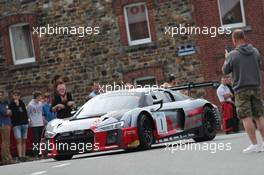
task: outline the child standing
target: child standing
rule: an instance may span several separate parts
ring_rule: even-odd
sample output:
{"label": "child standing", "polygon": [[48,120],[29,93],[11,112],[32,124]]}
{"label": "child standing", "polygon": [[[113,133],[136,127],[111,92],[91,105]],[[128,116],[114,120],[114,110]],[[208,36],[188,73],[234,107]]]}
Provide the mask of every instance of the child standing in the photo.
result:
{"label": "child standing", "polygon": [[32,129],[33,137],[33,153],[36,158],[38,155],[40,144],[42,132],[43,131],[44,121],[42,107],[42,102],[41,104],[42,97],[42,93],[39,91],[35,91],[33,94],[33,98],[29,103],[27,107],[27,110],[29,118],[29,124]]}
{"label": "child standing", "polygon": [[51,97],[50,93],[45,93],[44,96],[44,102],[42,108],[43,112],[43,116],[44,116],[46,121],[48,122],[56,118],[55,113],[51,111]]}
{"label": "child standing", "polygon": [[28,129],[28,117],[26,109],[24,102],[20,99],[20,91],[18,90],[14,90],[12,94],[12,99],[10,104],[9,105],[9,109],[10,109],[12,113],[11,117],[11,121],[13,126],[13,130],[15,138],[16,138],[17,146],[18,157],[19,161],[26,161],[26,156],[25,158],[26,150],[26,144]]}

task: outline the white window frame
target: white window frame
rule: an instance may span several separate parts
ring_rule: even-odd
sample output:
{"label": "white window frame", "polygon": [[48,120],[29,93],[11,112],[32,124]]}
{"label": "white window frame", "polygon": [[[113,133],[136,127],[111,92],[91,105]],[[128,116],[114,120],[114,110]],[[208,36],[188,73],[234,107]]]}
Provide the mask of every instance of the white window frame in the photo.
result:
{"label": "white window frame", "polygon": [[153,79],[155,80],[155,84],[157,84],[157,79],[153,76],[145,76],[143,77],[142,77],[134,79],[134,85],[138,86],[136,85],[138,85],[137,82],[138,81],[142,81],[146,80]]}
{"label": "white window frame", "polygon": [[[126,31],[128,40],[128,44],[131,46],[134,45],[138,45],[152,42],[151,35],[150,27],[149,22],[148,11],[147,7],[145,3],[135,3],[131,4],[124,6],[124,13],[125,19]],[[130,31],[128,22],[128,18],[126,8],[136,6],[141,6],[139,5],[144,5],[145,7],[146,18],[148,27],[149,38],[141,39],[132,41],[130,35]]]}
{"label": "white window frame", "polygon": [[29,23],[21,23],[17,24],[11,25],[9,27],[9,32],[10,42],[12,54],[13,61],[15,65],[22,64],[31,63],[36,61],[35,56],[35,54],[33,42],[31,31],[29,31],[30,33],[30,39],[32,46],[33,57],[21,59],[22,60],[16,60],[15,50],[13,40],[12,32],[11,28],[15,27],[26,26],[24,25],[29,25]]}
{"label": "white window frame", "polygon": [[218,0],[218,6],[220,18],[221,26],[225,28],[229,27],[230,28],[236,28],[245,27],[246,25],[245,11],[244,8],[244,0],[240,0],[240,5],[241,9],[242,19],[243,22],[240,23],[230,24],[223,25],[222,16],[220,2],[220,0]]}

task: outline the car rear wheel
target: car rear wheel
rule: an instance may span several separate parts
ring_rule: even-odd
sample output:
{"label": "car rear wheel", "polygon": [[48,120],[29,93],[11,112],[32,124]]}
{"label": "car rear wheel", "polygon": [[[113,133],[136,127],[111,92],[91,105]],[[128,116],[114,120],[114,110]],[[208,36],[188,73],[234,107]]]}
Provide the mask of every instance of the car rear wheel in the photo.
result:
{"label": "car rear wheel", "polygon": [[59,161],[68,160],[72,159],[73,155],[59,155],[57,156],[56,156],[52,159]]}
{"label": "car rear wheel", "polygon": [[203,125],[201,129],[203,134],[203,136],[194,138],[194,139],[196,142],[209,141],[214,139],[216,135],[217,131],[218,125],[217,115],[215,113],[212,108],[208,107],[205,107],[203,111],[202,117],[203,121]]}
{"label": "car rear wheel", "polygon": [[143,149],[147,149],[151,148],[151,146],[153,142],[154,138],[153,133],[152,121],[151,120],[147,115],[143,114],[141,114],[138,118],[138,134],[140,143],[139,148],[145,150]]}

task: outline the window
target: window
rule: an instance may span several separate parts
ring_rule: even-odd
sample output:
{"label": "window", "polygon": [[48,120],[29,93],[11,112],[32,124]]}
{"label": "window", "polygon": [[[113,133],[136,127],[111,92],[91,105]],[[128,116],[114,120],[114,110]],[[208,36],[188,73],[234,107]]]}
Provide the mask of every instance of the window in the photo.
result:
{"label": "window", "polygon": [[9,27],[9,31],[11,47],[12,55],[14,64],[22,64],[32,62],[36,61],[35,60],[31,34],[29,24],[25,23],[21,23],[23,24],[19,24],[13,25]]}
{"label": "window", "polygon": [[160,92],[156,91],[157,92],[153,92],[150,94],[145,94],[145,97],[144,106],[149,106],[153,105],[153,101],[155,100],[159,100],[162,99],[163,101],[163,103],[167,103],[172,102],[172,100],[168,95],[163,93],[164,92]]}
{"label": "window", "polygon": [[149,85],[147,86],[152,86],[157,84],[156,81],[155,77],[141,77],[143,78],[138,78],[134,80],[134,84],[140,86],[144,86]]}
{"label": "window", "polygon": [[218,0],[219,6],[220,15],[221,23],[222,26],[227,27],[235,28],[242,27],[246,26],[244,9],[243,2],[243,0]]}
{"label": "window", "polygon": [[147,43],[151,42],[151,38],[150,31],[148,15],[146,14],[148,14],[146,6],[144,3],[138,3],[136,4],[131,4],[124,7],[126,29],[127,33],[128,41],[129,45],[135,45]]}
{"label": "window", "polygon": [[166,96],[168,95],[163,92],[159,91],[154,91],[156,92],[152,92],[154,93],[156,98],[158,99],[162,99],[163,101],[163,103],[167,103],[172,101],[170,97],[168,96]]}
{"label": "window", "polygon": [[157,34],[155,30],[155,17],[154,13],[155,11],[154,7],[155,5],[155,1],[151,0],[137,0],[114,0],[112,4],[113,4],[113,6],[114,12],[118,19],[118,24],[120,36],[120,41],[123,47],[124,46],[130,46],[150,43],[155,44],[157,40]]}
{"label": "window", "polygon": [[107,94],[95,97],[90,100],[83,106],[83,110],[82,111],[78,113],[77,118],[82,118],[96,116],[107,113],[111,111],[115,111],[127,109],[132,109],[136,108],[140,106],[141,98],[141,93],[137,93],[125,94],[122,92],[118,92],[120,93],[112,93],[107,95]]}

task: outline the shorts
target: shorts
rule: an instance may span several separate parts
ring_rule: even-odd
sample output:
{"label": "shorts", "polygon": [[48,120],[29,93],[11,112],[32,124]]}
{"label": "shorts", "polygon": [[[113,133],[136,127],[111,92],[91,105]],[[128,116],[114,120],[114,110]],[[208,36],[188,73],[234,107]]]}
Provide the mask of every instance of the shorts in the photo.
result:
{"label": "shorts", "polygon": [[28,126],[29,125],[26,124],[22,125],[14,126],[13,129],[14,135],[16,139],[27,139],[28,127]]}
{"label": "shorts", "polygon": [[237,113],[239,118],[242,119],[249,117],[258,118],[263,116],[263,106],[261,90],[260,88],[256,88],[254,89],[247,89],[237,93],[235,93],[235,104],[237,109]]}
{"label": "shorts", "polygon": [[6,125],[11,125],[9,126],[13,125],[11,123],[11,118],[9,117],[4,117],[3,119],[2,117],[0,124],[1,126]]}

